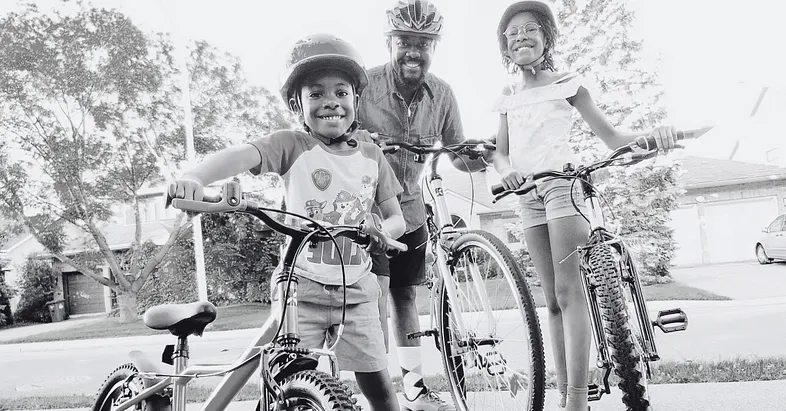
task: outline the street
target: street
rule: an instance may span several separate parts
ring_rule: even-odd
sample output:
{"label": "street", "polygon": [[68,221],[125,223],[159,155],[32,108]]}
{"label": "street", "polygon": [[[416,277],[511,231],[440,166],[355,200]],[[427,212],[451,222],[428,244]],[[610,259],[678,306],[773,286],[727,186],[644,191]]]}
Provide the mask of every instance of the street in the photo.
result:
{"label": "street", "polygon": [[[716,360],[750,356],[784,356],[783,343],[786,339],[786,327],[781,326],[786,318],[786,287],[776,283],[786,281],[786,266],[773,265],[741,271],[737,266],[698,270],[681,270],[682,275],[678,280],[690,285],[697,282],[707,281],[706,277],[725,270],[739,270],[739,275],[749,276],[752,282],[760,281],[755,276],[768,276],[767,297],[725,301],[660,301],[647,303],[652,317],[659,310],[680,306],[688,314],[689,322],[687,331],[668,334],[655,331],[657,346],[663,360]],[[129,360],[127,353],[132,350],[140,350],[154,359],[159,358],[164,345],[174,342],[172,335],[22,344],[0,345],[0,369],[13,371],[0,373],[0,397],[19,397],[37,395],[81,394],[94,395],[105,377],[117,366]],[[206,332],[204,336],[190,338],[191,363],[230,363],[240,354],[256,333],[255,329],[219,332]],[[422,341],[423,374],[430,375],[443,373],[440,357],[431,339]],[[667,406],[669,399],[694,385],[684,386],[653,386],[653,394],[664,407],[659,409],[680,409]],[[546,350],[547,367],[553,369],[544,309],[538,309]],[[605,404],[619,404],[619,398],[614,396],[617,391],[614,386],[612,395],[593,405],[593,410],[605,410]],[[392,376],[401,375],[394,350],[390,355],[389,369]],[[219,379],[213,378],[195,383],[214,385]],[[723,407],[706,409],[739,409],[725,403]],[[428,317],[422,316],[421,321],[424,328],[428,327]],[[731,401],[731,393],[727,393],[725,399]],[[714,288],[728,287],[715,283]],[[589,361],[595,361],[594,350]],[[749,292],[738,286],[740,293]],[[784,276],[776,278],[780,271]],[[689,279],[686,272],[693,273]]]}

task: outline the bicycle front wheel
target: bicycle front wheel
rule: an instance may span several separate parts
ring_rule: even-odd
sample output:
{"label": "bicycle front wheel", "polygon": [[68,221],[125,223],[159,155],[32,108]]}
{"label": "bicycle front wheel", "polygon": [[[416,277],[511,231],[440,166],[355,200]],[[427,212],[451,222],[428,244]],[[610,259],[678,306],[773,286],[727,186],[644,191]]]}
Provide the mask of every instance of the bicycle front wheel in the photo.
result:
{"label": "bicycle front wheel", "polygon": [[602,312],[602,320],[609,344],[616,374],[621,379],[618,385],[623,394],[622,400],[628,411],[646,411],[650,410],[646,364],[642,347],[643,339],[634,319],[630,317],[628,305],[621,282],[618,259],[618,255],[609,245],[601,244],[594,247],[590,253],[589,260],[593,281],[597,286],[598,303]]}
{"label": "bicycle front wheel", "polygon": [[531,293],[525,277],[507,247],[493,234],[480,230],[474,230],[461,235],[452,246],[448,263],[451,277],[444,280],[438,296],[438,313],[439,345],[452,395],[459,410],[513,410],[540,411],[544,408],[545,385],[544,349],[539,321]]}
{"label": "bicycle front wheel", "polygon": [[341,381],[326,373],[314,370],[307,370],[298,372],[284,380],[282,384],[284,395],[287,400],[287,406],[282,410],[289,411],[299,411],[303,410],[316,411],[361,411],[359,407],[349,391]]}

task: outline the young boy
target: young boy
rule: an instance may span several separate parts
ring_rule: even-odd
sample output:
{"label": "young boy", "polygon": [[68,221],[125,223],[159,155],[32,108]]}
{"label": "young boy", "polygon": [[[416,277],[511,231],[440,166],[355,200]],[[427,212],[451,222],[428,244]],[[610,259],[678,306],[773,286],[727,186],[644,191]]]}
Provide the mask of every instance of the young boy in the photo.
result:
{"label": "young boy", "polygon": [[[403,190],[379,148],[374,144],[356,141],[352,136],[358,126],[355,116],[359,96],[368,83],[362,61],[355,50],[346,42],[331,35],[313,35],[297,42],[291,51],[280,93],[291,110],[303,119],[305,132],[290,130],[276,131],[251,143],[225,149],[209,157],[181,177],[170,189],[174,198],[202,199],[202,186],[250,170],[254,175],[271,171],[282,176],[285,184],[287,210],[334,225],[356,225],[364,219],[372,203],[377,205],[383,218],[382,229],[393,239],[404,234],[405,224],[397,197]],[[347,300],[345,328],[336,350],[339,368],[356,372],[358,385],[374,410],[398,410],[398,403],[387,369],[387,360],[378,308],[381,291],[375,275],[371,274],[371,259],[366,249],[340,236],[339,240],[346,270]],[[298,326],[302,347],[320,348],[326,340],[332,345],[340,321],[343,296],[341,267],[333,242],[324,242],[302,251],[295,264],[295,273],[298,278]],[[384,252],[384,246],[374,238],[368,249]],[[288,216],[288,223],[296,223]]]}

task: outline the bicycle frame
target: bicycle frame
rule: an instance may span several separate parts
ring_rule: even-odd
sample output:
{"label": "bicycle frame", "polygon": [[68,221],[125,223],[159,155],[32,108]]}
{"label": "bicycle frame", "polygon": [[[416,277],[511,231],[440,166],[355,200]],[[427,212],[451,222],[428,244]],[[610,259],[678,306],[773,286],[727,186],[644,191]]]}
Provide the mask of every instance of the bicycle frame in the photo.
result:
{"label": "bicycle frame", "polygon": [[[424,159],[422,154],[415,154],[415,161],[430,161],[428,172],[425,177],[429,182],[429,190],[434,198],[433,221],[435,227],[429,227],[430,231],[434,229],[438,230],[430,235],[433,242],[436,261],[436,282],[429,285],[432,290],[431,323],[430,327],[434,327],[434,316],[437,311],[436,307],[437,301],[434,292],[440,292],[443,283],[450,302],[458,302],[458,287],[448,267],[448,255],[449,245],[458,233],[464,230],[454,227],[442,184],[442,179],[437,170],[440,159],[445,152],[439,152]],[[472,283],[481,299],[480,304],[492,324],[494,321],[491,304],[487,297],[486,292],[482,289],[484,282],[480,273],[473,270],[470,274],[473,279]],[[461,316],[453,316],[460,335],[466,335],[466,329]]]}
{"label": "bicycle frame", "polygon": [[[167,346],[163,354],[166,358],[169,347],[173,347],[171,357],[174,372],[117,407],[115,411],[123,411],[163,391],[172,385],[172,411],[186,411],[186,387],[190,381],[206,374],[225,375],[202,406],[201,411],[220,411],[224,410],[262,364],[260,385],[263,410],[270,410],[271,400],[279,400],[282,392],[276,380],[281,380],[298,371],[316,369],[318,363],[316,359],[305,356],[315,355],[328,357],[332,375],[338,379],[339,373],[335,353],[327,349],[304,349],[296,348],[299,338],[297,328],[297,280],[294,276],[290,284],[287,277],[297,256],[298,248],[307,240],[305,235],[289,232],[291,239],[283,250],[284,260],[282,272],[277,275],[275,293],[281,309],[277,318],[281,331],[277,339],[271,342],[273,329],[273,313],[244,351],[233,364],[200,364],[188,365],[188,338],[179,338],[176,346]],[[275,371],[271,373],[271,356],[275,360],[280,353],[286,357]],[[161,379],[150,372],[139,372],[142,379]],[[275,221],[264,215],[253,214],[276,228]],[[287,293],[287,284],[289,284],[289,294],[284,302]],[[142,357],[136,357],[140,361],[145,361]]]}

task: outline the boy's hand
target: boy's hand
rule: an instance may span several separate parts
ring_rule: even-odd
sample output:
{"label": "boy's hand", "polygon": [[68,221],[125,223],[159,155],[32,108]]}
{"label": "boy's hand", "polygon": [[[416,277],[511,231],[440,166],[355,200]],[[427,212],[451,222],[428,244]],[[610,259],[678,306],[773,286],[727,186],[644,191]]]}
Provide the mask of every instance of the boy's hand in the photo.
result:
{"label": "boy's hand", "polygon": [[196,179],[187,177],[181,177],[181,178],[169,184],[169,194],[172,198],[176,198],[190,200],[201,201],[204,195],[203,184],[202,182]]}
{"label": "boy's hand", "polygon": [[[376,235],[369,233],[367,229],[365,233],[369,234],[369,244],[365,248],[370,254],[381,254],[386,253],[389,249],[384,240],[384,238],[377,237]],[[390,238],[390,235],[382,226],[380,217],[371,213],[367,213],[364,222],[367,226],[372,224],[388,238]]]}

